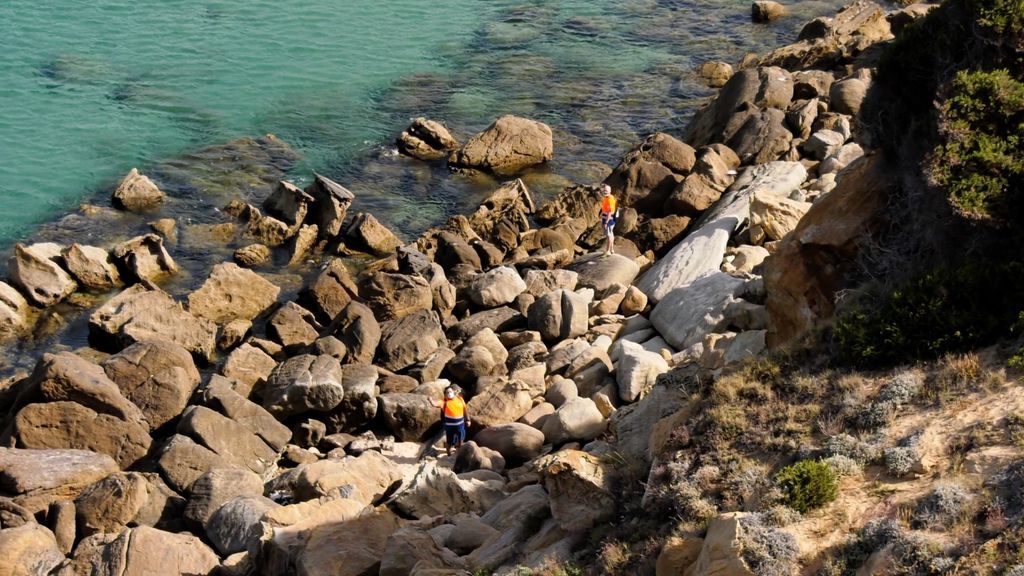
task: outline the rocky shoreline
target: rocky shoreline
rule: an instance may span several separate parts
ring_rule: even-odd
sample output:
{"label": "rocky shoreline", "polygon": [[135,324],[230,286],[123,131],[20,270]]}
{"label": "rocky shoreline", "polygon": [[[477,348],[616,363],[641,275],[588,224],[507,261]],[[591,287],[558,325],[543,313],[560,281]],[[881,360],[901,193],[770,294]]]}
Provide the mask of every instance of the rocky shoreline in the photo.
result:
{"label": "rocky shoreline", "polygon": [[[22,340],[57,309],[87,316],[90,348],[45,353],[31,372],[0,382],[0,556],[11,560],[0,574],[503,574],[572,561],[596,526],[617,521],[627,462],[646,473],[688,400],[692,378],[708,378],[797,338],[832,313],[838,281],[884,205],[888,183],[884,161],[859,137],[857,113],[870,85],[874,50],[924,7],[889,12],[871,1],[859,0],[833,17],[807,24],[798,42],[743,62],[711,103],[697,114],[684,141],[664,133],[652,134],[627,153],[607,178],[624,207],[613,256],[600,258],[596,186],[575,185],[539,206],[521,179],[506,180],[475,210],[404,243],[370,213],[348,214],[354,193],[319,174],[305,190],[279,179],[281,172],[249,172],[245,190],[274,184],[259,207],[249,195],[205,199],[220,209],[205,225],[211,239],[229,239],[200,256],[215,266],[186,293],[170,291],[192,246],[176,245],[176,222],[160,218],[160,204],[176,202],[135,170],[113,192],[113,204],[140,217],[95,208],[83,226],[97,227],[128,217],[150,219],[153,232],[100,247],[76,242],[17,245],[0,288],[0,336]],[[409,156],[508,177],[556,155],[549,126],[507,115],[462,145],[438,122],[418,118],[397,140]],[[712,519],[702,544],[684,554],[666,545],[657,574],[752,573],[739,556],[734,516]],[[473,424],[470,441],[451,458],[438,456],[438,400],[449,381],[466,388]],[[276,265],[300,265],[312,256],[326,264],[307,281],[271,273]],[[270,136],[226,146],[253,146],[287,162],[287,147]]]}

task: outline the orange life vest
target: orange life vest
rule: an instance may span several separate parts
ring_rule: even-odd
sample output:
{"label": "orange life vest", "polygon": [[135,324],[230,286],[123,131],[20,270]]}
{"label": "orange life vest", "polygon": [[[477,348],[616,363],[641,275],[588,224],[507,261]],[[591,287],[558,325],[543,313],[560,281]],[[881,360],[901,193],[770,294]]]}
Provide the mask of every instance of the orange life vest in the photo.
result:
{"label": "orange life vest", "polygon": [[607,214],[612,214],[616,212],[617,206],[617,201],[615,197],[611,195],[603,197],[602,201],[601,208],[602,213]]}
{"label": "orange life vest", "polygon": [[445,399],[443,408],[445,417],[455,419],[463,418],[465,413],[466,403],[461,397],[457,396],[455,398],[449,399]]}

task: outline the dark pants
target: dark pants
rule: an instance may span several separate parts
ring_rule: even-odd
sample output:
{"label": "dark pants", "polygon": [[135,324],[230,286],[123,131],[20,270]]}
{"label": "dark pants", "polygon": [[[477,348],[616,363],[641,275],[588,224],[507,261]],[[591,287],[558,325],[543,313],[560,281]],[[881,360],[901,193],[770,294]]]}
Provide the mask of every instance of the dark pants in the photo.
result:
{"label": "dark pants", "polygon": [[464,421],[457,424],[444,424],[447,446],[454,447],[463,443],[466,437],[466,429]]}

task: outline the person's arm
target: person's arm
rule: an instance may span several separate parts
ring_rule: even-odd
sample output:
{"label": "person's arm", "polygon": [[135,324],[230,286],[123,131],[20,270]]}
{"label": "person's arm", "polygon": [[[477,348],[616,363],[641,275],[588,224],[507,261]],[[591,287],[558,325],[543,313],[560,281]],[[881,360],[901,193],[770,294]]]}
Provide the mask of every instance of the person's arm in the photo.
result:
{"label": "person's arm", "polygon": [[468,410],[468,403],[466,403],[464,399],[463,401],[464,405],[464,419],[466,427],[468,427],[471,425],[470,416]]}

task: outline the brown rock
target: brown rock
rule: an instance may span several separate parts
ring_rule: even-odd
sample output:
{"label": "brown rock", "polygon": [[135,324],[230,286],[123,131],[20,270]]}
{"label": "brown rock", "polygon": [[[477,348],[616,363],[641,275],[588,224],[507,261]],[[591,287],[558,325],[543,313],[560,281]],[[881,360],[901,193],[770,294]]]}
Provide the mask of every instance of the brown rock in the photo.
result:
{"label": "brown rock", "polygon": [[146,176],[140,174],[136,168],[132,168],[128,175],[124,177],[115,190],[112,195],[113,202],[116,207],[133,212],[140,212],[153,209],[164,201],[164,193]]}
{"label": "brown rock", "polygon": [[29,304],[19,292],[7,283],[0,281],[0,339],[7,339],[22,333],[27,327],[27,318],[29,311]]}
{"label": "brown rock", "polygon": [[149,285],[167,276],[178,272],[178,267],[164,247],[162,238],[155,234],[147,234],[130,239],[116,245],[112,251],[113,256],[122,269],[130,271],[131,275],[140,282]]}
{"label": "brown rock", "polygon": [[569,532],[585,531],[613,516],[616,510],[617,497],[614,491],[614,473],[610,466],[603,463],[600,458],[578,450],[563,450],[541,460],[537,465],[549,495],[552,516],[561,528]]}
{"label": "brown rock", "polygon": [[390,230],[378,221],[372,214],[363,212],[356,214],[345,232],[346,241],[354,248],[367,251],[378,256],[388,256],[394,254],[396,249],[403,244],[401,240]]}
{"label": "brown rock", "polygon": [[458,148],[459,144],[441,123],[418,116],[411,124],[396,140],[399,150],[403,153],[422,160],[438,160],[447,156],[449,152]]}
{"label": "brown rock", "polygon": [[453,153],[449,158],[449,164],[458,167],[481,169],[499,174],[512,174],[526,167],[551,160],[553,156],[553,142],[551,129],[545,124],[524,118],[508,115],[500,118],[480,134],[475,135],[461,148]]}
{"label": "brown rock", "polygon": [[268,336],[281,345],[286,352],[294,352],[304,349],[317,340],[321,327],[312,313],[293,302],[287,302],[272,315],[267,325]]}
{"label": "brown rock", "polygon": [[401,481],[402,473],[398,466],[378,452],[372,450],[363,452],[359,457],[337,460],[322,460],[301,468],[295,479],[295,491],[300,498],[307,499],[330,494],[340,488],[347,497],[368,506],[393,488],[395,483]]}
{"label": "brown rock", "polygon": [[391,273],[385,272],[378,272],[372,276],[368,282],[361,287],[360,293],[366,303],[380,320],[395,320],[419,311],[430,311],[433,305],[433,294],[428,282],[422,276]]}
{"label": "brown rock", "polygon": [[652,212],[660,210],[666,199],[683,180],[693,167],[695,162],[695,153],[692,147],[665,133],[657,133],[648,137],[640,144],[625,155],[619,165],[606,180],[616,192],[622,206],[630,206],[641,212]]}
{"label": "brown rock", "polygon": [[311,195],[289,182],[285,181],[279,181],[274,190],[263,203],[263,208],[267,214],[285,223],[288,227],[288,236],[294,235],[303,223],[314,199]]}
{"label": "brown rock", "polygon": [[117,386],[123,395],[141,410],[152,431],[158,428],[181,413],[200,381],[200,376],[188,351],[176,344],[160,340],[149,340],[136,343],[102,362],[104,372]]}
{"label": "brown rock", "polygon": [[702,63],[698,69],[698,75],[705,81],[706,85],[712,88],[719,88],[723,86],[733,74],[733,67],[727,63],[718,61],[709,61]]}
{"label": "brown rock", "polygon": [[40,449],[79,449],[104,453],[114,458],[122,468],[127,468],[147,454],[151,441],[146,424],[133,420],[124,420],[106,413],[100,413],[74,402],[61,401],[42,404],[29,404],[20,410],[14,420],[14,433],[20,447]]}
{"label": "brown rock", "polygon": [[30,523],[19,527],[0,530],[0,558],[3,558],[3,564],[0,568],[0,574],[13,576],[49,574],[64,560],[64,556],[58,546],[56,538],[50,530],[36,523]]}
{"label": "brown rock", "polygon": [[330,323],[343,310],[354,297],[358,296],[358,290],[343,260],[339,258],[334,258],[315,280],[301,291],[299,296],[300,302],[316,315],[321,322]]}
{"label": "brown rock", "polygon": [[370,308],[359,302],[352,301],[336,316],[330,327],[330,332],[345,344],[349,352],[350,361],[365,363],[372,362],[381,338],[381,327]]}
{"label": "brown rock", "polygon": [[503,424],[513,423],[529,411],[532,406],[532,399],[524,384],[517,381],[508,381],[504,379],[500,379],[481,387],[473,398],[469,401],[468,410],[474,425],[487,427]]}
{"label": "brown rock", "polygon": [[178,432],[190,436],[222,458],[226,462],[233,466],[244,467],[259,474],[276,461],[276,452],[258,437],[240,424],[208,408],[201,406],[191,406],[183,414],[178,426]]}
{"label": "brown rock", "polygon": [[282,450],[293,436],[288,427],[278,421],[262,407],[248,400],[233,389],[228,380],[214,377],[204,390],[202,396],[206,405],[218,411],[258,436],[272,448],[276,450]]}
{"label": "brown rock", "polygon": [[118,464],[106,454],[83,450],[67,449],[38,450],[28,449],[0,448],[0,488],[4,493],[13,495],[14,503],[24,508],[29,515],[46,510],[52,501],[72,499],[92,483],[118,470]]}
{"label": "brown rock", "polygon": [[249,268],[257,267],[265,264],[270,261],[271,253],[270,249],[266,246],[262,244],[254,243],[235,250],[233,254],[234,260],[240,265]]}
{"label": "brown rock", "polygon": [[257,274],[231,263],[222,263],[214,266],[209,277],[199,289],[188,296],[189,309],[192,314],[218,324],[225,324],[237,319],[251,320],[264,312],[276,303],[280,288],[276,286]]}
{"label": "brown rock", "polygon": [[746,68],[736,72],[722,88],[713,103],[696,114],[688,129],[687,141],[697,147],[730,140],[750,114],[764,108],[787,109],[792,98],[793,90],[792,78],[789,72],[778,67]]}
{"label": "brown rock", "polygon": [[115,533],[127,526],[139,525],[156,526],[181,514],[186,502],[163,483],[158,475],[133,472],[120,472],[111,475],[89,486],[75,500],[75,508],[79,527],[84,537],[99,532]]}
{"label": "brown rock", "polygon": [[316,245],[318,237],[318,227],[315,225],[302,225],[293,239],[292,244],[292,254],[288,262],[288,266],[293,266],[302,263],[313,250]]}
{"label": "brown rock", "polygon": [[765,288],[768,295],[766,304],[770,319],[768,341],[769,347],[776,347],[790,341],[813,326],[816,321],[832,316],[835,308],[835,295],[844,285],[844,278],[858,250],[859,244],[876,224],[892,183],[888,169],[879,157],[873,156],[855,162],[849,167],[838,187],[815,203],[793,231],[783,240],[778,249],[764,263]]}
{"label": "brown rock", "polygon": [[377,358],[380,365],[389,370],[398,371],[424,360],[441,345],[447,343],[443,330],[435,314],[429,311],[421,311],[384,323],[381,326],[381,338]]}
{"label": "brown rock", "polygon": [[220,564],[216,554],[196,537],[191,535],[167,532],[146,526],[137,526],[124,531],[111,541],[94,551],[80,545],[75,554],[76,561],[82,556],[81,561],[72,563],[74,573],[101,576],[174,576],[182,574],[209,574]]}
{"label": "brown rock", "polygon": [[237,383],[234,389],[246,398],[252,389],[265,383],[277,364],[273,358],[260,349],[246,343],[238,347],[229,355],[220,372],[224,377],[232,380]]}
{"label": "brown rock", "polygon": [[186,311],[165,292],[140,285],[132,285],[110,300],[91,315],[89,321],[90,337],[115,348],[120,349],[140,340],[159,339],[169,340],[182,346],[198,358],[208,362],[213,358],[216,346],[216,326],[210,322],[196,317]]}
{"label": "brown rock", "polygon": [[308,219],[311,223],[316,224],[321,235],[329,238],[333,238],[341,233],[347,210],[354,198],[354,194],[343,186],[319,174],[314,174],[314,182],[305,191],[313,197],[315,203]]}
{"label": "brown rock", "polygon": [[163,476],[174,489],[183,493],[188,493],[197,479],[213,468],[229,466],[225,460],[209,449],[196,443],[190,438],[183,435],[177,434],[171,437],[161,452],[158,462],[158,466]]}
{"label": "brown rock", "polygon": [[104,291],[123,285],[114,262],[109,253],[101,248],[73,243],[61,252],[65,265],[81,286],[89,290]]}
{"label": "brown rock", "polygon": [[787,13],[786,7],[777,2],[770,0],[755,0],[752,4],[752,18],[754,22],[770,22],[784,17]]}
{"label": "brown rock", "polygon": [[77,284],[68,273],[55,262],[54,258],[59,256],[60,248],[54,244],[35,244],[28,247],[18,242],[15,246],[14,254],[8,262],[8,276],[11,284],[20,289],[27,298],[38,306],[47,307],[59,302],[77,290]]}
{"label": "brown rock", "polygon": [[379,409],[389,430],[401,441],[419,441],[429,429],[439,423],[440,415],[439,400],[424,395],[413,393],[386,393],[379,396]]}
{"label": "brown rock", "polygon": [[270,573],[283,573],[286,569],[296,576],[359,576],[378,573],[388,539],[401,525],[399,518],[389,511],[384,510],[345,522],[326,522],[310,528],[301,540],[301,544],[277,549],[270,552],[270,560],[264,570]]}

